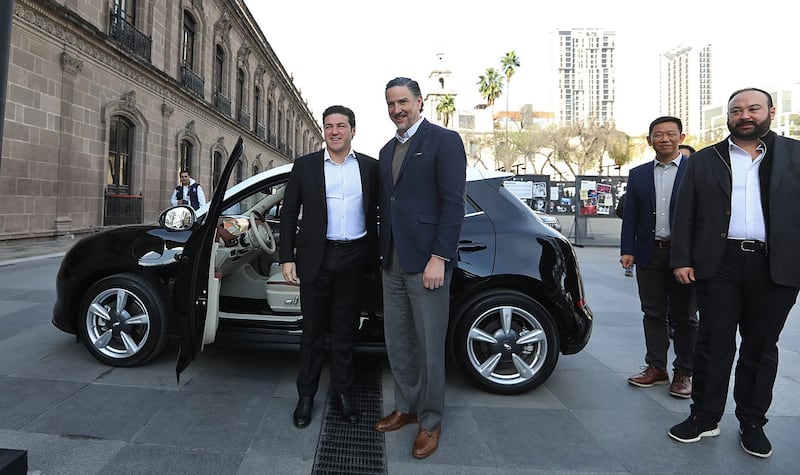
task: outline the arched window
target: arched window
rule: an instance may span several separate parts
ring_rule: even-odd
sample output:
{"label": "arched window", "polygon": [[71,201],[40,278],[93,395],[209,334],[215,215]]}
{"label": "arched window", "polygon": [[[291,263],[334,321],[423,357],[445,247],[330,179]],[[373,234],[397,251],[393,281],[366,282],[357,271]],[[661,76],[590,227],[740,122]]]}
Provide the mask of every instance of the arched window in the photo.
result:
{"label": "arched window", "polygon": [[261,93],[260,89],[257,85],[254,89],[253,117],[253,129],[258,135],[258,130],[260,119],[261,97]]}
{"label": "arched window", "polygon": [[218,186],[222,170],[223,165],[222,154],[218,151],[213,152],[213,177],[212,175],[214,190]]}
{"label": "arched window", "polygon": [[214,75],[214,88],[215,92],[221,93],[223,89],[223,78],[224,68],[225,54],[224,50],[221,45],[217,44],[215,50]]}
{"label": "arched window", "polygon": [[278,115],[276,123],[276,129],[277,145],[282,146],[283,144],[282,126],[283,118],[283,113],[282,111],[278,111]]}
{"label": "arched window", "polygon": [[136,25],[136,0],[114,0],[114,11],[118,16],[118,17],[126,22],[131,25]]}
{"label": "arched window", "polygon": [[236,117],[241,123],[243,119],[242,113],[245,111],[244,102],[245,76],[245,71],[240,67],[237,71],[237,80],[236,103],[237,110]]}
{"label": "arched window", "polygon": [[133,149],[134,125],[127,119],[120,116],[112,116],[110,123],[109,152],[108,158],[107,181],[107,193],[120,194],[128,194],[130,190],[131,164],[131,160]]}
{"label": "arched window", "polygon": [[287,150],[292,147],[291,140],[291,134],[292,134],[289,117],[288,119],[288,116],[285,121],[285,132],[286,136],[285,147],[285,151],[289,151]]}
{"label": "arched window", "polygon": [[273,102],[269,97],[267,100],[267,104],[266,129],[266,134],[268,142],[275,144],[274,143],[274,139],[271,133],[272,129],[273,115]]}
{"label": "arched window", "polygon": [[240,159],[237,163],[235,171],[235,175],[236,183],[237,183],[241,182],[244,178],[244,165],[243,163]]}
{"label": "arched window", "polygon": [[180,144],[180,160],[178,172],[182,170],[187,170],[190,172],[190,176],[194,175],[194,171],[192,167],[193,163],[194,147],[192,143],[188,140],[182,140]]}
{"label": "arched window", "polygon": [[260,167],[258,163],[256,163],[253,165],[252,172],[252,176],[254,176],[261,172]]}
{"label": "arched window", "polygon": [[194,64],[196,37],[196,23],[193,17],[188,11],[184,11],[183,20],[183,41],[182,62],[185,67],[193,71],[195,70]]}

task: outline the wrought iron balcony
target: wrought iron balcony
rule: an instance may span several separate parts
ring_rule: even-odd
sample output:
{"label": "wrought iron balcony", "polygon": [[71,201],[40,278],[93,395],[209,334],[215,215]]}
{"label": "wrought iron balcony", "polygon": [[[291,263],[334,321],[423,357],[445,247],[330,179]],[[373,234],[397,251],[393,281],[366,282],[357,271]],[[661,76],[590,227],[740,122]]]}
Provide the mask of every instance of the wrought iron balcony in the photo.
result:
{"label": "wrought iron balcony", "polygon": [[143,222],[143,196],[116,194],[105,194],[105,201],[104,225],[115,225],[138,224]]}
{"label": "wrought iron balcony", "polygon": [[256,124],[256,135],[263,140],[264,138],[265,140],[265,129],[264,125],[260,124]]}
{"label": "wrought iron balcony", "polygon": [[204,98],[204,80],[195,73],[192,69],[185,65],[181,66],[181,82],[184,87],[200,98]]}
{"label": "wrought iron balcony", "polygon": [[141,32],[128,22],[121,13],[113,10],[110,14],[110,37],[119,43],[123,48],[149,62],[151,62],[151,57],[152,39]]}
{"label": "wrought iron balcony", "polygon": [[219,92],[215,91],[213,94],[213,105],[215,109],[229,117],[231,116],[231,101]]}
{"label": "wrought iron balcony", "polygon": [[245,128],[249,129],[250,125],[250,116],[248,113],[243,110],[239,110],[237,119],[240,125],[244,127]]}

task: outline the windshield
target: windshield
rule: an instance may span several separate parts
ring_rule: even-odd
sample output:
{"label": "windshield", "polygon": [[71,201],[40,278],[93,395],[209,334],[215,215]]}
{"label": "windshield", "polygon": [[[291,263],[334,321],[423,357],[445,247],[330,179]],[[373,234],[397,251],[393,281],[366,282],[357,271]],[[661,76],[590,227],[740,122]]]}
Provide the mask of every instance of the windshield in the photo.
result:
{"label": "windshield", "polygon": [[[279,175],[291,172],[292,164],[286,164],[267,170],[248,178],[226,190],[225,195],[225,203],[226,207],[221,214],[226,215],[230,215],[243,214],[249,211],[264,199],[272,195],[277,192],[276,187],[266,187],[262,189],[258,190],[258,184],[264,182],[268,182],[270,177]],[[210,201],[198,209],[195,213],[198,221],[203,219],[207,212],[210,206]],[[257,191],[254,193],[246,191],[254,186]]]}

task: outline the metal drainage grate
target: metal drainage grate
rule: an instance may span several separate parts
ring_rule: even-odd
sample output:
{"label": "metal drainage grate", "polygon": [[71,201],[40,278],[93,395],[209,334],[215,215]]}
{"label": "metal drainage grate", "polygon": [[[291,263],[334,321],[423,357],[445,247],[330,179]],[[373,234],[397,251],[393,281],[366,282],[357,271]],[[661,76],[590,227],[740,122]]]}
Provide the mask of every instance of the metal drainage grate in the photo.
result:
{"label": "metal drainage grate", "polygon": [[313,468],[312,475],[336,474],[361,475],[376,475],[387,474],[385,451],[384,434],[374,430],[373,423],[382,417],[381,366],[375,358],[355,358],[355,380],[351,395],[353,401],[360,413],[359,424],[350,424],[343,421],[337,410],[328,402],[323,420]]}

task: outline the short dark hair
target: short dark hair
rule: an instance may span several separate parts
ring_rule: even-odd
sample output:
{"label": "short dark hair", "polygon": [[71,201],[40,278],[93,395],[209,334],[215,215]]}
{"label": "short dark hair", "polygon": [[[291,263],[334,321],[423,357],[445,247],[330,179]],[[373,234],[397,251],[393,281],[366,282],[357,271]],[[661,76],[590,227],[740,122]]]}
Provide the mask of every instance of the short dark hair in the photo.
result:
{"label": "short dark hair", "polygon": [[351,127],[355,129],[356,125],[355,115],[352,110],[344,106],[340,105],[334,105],[327,108],[323,113],[323,123],[325,118],[333,114],[341,114],[346,116]]}
{"label": "short dark hair", "polygon": [[687,150],[691,153],[695,153],[696,150],[691,146],[687,144],[679,144],[678,147],[679,149],[683,149]]}
{"label": "short dark hair", "polygon": [[657,118],[650,123],[648,135],[652,135],[655,126],[662,123],[672,122],[676,124],[680,133],[682,133],[682,122],[679,118],[671,116],[662,116]]}
{"label": "short dark hair", "polygon": [[768,108],[773,108],[773,101],[771,95],[767,92],[761,89],[753,87],[748,87],[750,88],[745,88],[734,91],[730,96],[728,100],[728,103],[737,95],[743,92],[752,91],[758,92],[764,94],[767,99],[767,104]]}
{"label": "short dark hair", "polygon": [[[420,87],[417,81],[411,79],[406,77],[397,77],[392,79],[386,84],[385,91],[393,87],[407,87],[415,98],[418,98],[422,96],[421,92]],[[421,112],[423,108],[421,105],[420,112]]]}
{"label": "short dark hair", "polygon": [[185,173],[187,173],[190,177],[191,175],[191,174],[189,170],[184,168],[180,170],[179,175]]}

